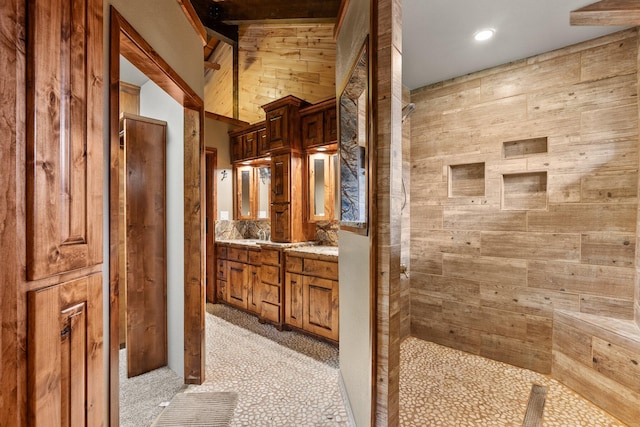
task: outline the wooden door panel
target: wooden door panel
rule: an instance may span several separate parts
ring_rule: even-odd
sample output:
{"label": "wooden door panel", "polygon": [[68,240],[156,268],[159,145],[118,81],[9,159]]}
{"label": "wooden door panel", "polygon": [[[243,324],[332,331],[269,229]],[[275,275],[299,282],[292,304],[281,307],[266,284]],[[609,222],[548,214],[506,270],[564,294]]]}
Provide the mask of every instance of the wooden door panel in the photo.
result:
{"label": "wooden door panel", "polygon": [[337,111],[335,107],[324,111],[324,133],[323,137],[325,143],[331,143],[337,141]]}
{"label": "wooden door panel", "polygon": [[33,426],[59,425],[64,426],[90,426],[103,424],[103,379],[102,286],[100,273],[85,278],[28,293],[28,397],[29,423]]}
{"label": "wooden door panel", "polygon": [[271,205],[271,216],[272,220],[271,227],[271,240],[275,242],[289,242],[291,239],[291,230],[290,205],[288,204]]}
{"label": "wooden door panel", "polygon": [[303,328],[303,276],[292,273],[286,273],[285,288],[285,296],[286,300],[285,305],[285,321],[286,323],[299,328]]}
{"label": "wooden door panel", "polygon": [[27,272],[29,281],[101,263],[102,245],[102,120],[102,74],[102,0],[34,0],[29,2],[28,19],[29,40],[27,106]]}
{"label": "wooden door panel", "polygon": [[288,108],[285,106],[266,113],[266,127],[267,137],[269,141],[269,146],[271,150],[282,148],[288,145],[287,137],[288,129]]}
{"label": "wooden door panel", "polygon": [[272,203],[286,203],[290,202],[290,155],[288,154],[283,155],[273,156],[271,170],[271,185],[272,197],[271,199]]}
{"label": "wooden door panel", "polygon": [[247,308],[247,285],[248,277],[245,263],[244,264],[233,262],[229,262],[228,271],[227,294],[227,302],[245,309]]}
{"label": "wooden door panel", "polygon": [[304,148],[310,147],[324,143],[324,130],[323,115],[322,111],[317,113],[302,117],[301,121],[302,135],[302,144]]}
{"label": "wooden door panel", "polygon": [[166,145],[165,140],[166,124],[153,120],[126,116],[123,123],[126,155],[126,163],[127,281],[127,369],[129,378],[167,365],[166,289],[166,238],[165,228],[166,206],[165,169]]}

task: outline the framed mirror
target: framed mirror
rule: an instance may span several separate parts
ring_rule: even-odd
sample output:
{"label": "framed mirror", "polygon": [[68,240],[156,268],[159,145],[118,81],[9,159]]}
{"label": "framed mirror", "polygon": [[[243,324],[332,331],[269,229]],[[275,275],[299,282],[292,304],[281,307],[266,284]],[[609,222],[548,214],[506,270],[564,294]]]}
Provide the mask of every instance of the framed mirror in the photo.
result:
{"label": "framed mirror", "polygon": [[235,167],[236,181],[236,219],[245,220],[268,219],[270,208],[271,172],[269,163],[261,163],[250,166]]}
{"label": "framed mirror", "polygon": [[339,103],[339,140],[340,172],[340,222],[341,228],[365,234],[367,233],[368,215],[368,150],[369,128],[369,100],[368,79],[369,75],[368,56],[368,37],[354,63],[341,93]]}

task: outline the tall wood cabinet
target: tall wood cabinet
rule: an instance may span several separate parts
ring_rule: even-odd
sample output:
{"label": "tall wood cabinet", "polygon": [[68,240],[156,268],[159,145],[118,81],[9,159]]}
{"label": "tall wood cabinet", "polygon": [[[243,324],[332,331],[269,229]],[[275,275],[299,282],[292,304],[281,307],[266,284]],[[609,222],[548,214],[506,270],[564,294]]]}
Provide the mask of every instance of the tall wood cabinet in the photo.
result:
{"label": "tall wood cabinet", "polygon": [[[0,408],[0,419],[3,425],[26,424],[30,425],[93,426],[104,425],[103,322],[101,265],[102,261],[103,151],[103,8],[101,0],[32,0],[27,3],[26,97],[25,182],[17,182],[18,195],[25,198],[24,219],[18,212],[17,223],[24,223],[24,235],[16,238],[25,241],[25,275],[17,293],[27,309],[17,311],[17,324],[26,326],[26,342],[18,345],[26,350],[25,358],[18,356],[18,372],[26,372],[26,386],[18,385],[27,394],[16,399],[16,405],[26,404],[26,408]],[[4,384],[0,401],[11,402],[10,398]],[[26,413],[26,419],[19,422],[11,414]]]}

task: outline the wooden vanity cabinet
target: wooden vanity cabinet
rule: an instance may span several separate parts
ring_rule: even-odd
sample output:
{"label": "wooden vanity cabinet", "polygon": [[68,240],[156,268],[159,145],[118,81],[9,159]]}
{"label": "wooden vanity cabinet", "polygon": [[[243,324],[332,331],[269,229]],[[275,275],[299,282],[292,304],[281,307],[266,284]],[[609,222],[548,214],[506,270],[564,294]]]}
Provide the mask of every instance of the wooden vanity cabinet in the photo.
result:
{"label": "wooden vanity cabinet", "polygon": [[337,258],[297,252],[290,252],[286,254],[285,303],[285,323],[290,326],[327,339],[333,342],[339,341],[339,296],[338,265]]}
{"label": "wooden vanity cabinet", "polygon": [[256,313],[260,313],[261,292],[260,269],[261,252],[260,247],[240,247],[216,243],[217,266],[216,281],[216,290],[217,302],[225,302],[236,307]]}
{"label": "wooden vanity cabinet", "polygon": [[302,189],[303,177],[302,172],[303,160],[300,155],[293,152],[272,157],[271,168],[271,240],[275,242],[287,243],[308,241],[312,239],[314,230],[304,219],[304,193]]}

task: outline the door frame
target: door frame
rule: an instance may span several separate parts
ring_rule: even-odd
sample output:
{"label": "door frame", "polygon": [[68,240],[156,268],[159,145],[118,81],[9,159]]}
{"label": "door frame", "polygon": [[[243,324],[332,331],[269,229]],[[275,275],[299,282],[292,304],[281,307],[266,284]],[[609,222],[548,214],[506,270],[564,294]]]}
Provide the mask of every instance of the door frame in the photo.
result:
{"label": "door frame", "polygon": [[[217,217],[216,207],[217,201],[217,186],[215,182],[217,163],[217,148],[205,147],[205,215],[207,219],[205,234],[206,240],[206,252],[205,269],[207,292],[209,292],[209,286],[215,288],[214,248],[215,240],[215,224]],[[216,295],[214,289],[212,302],[216,302]],[[207,303],[210,299],[206,297]]]}
{"label": "door frame", "polygon": [[185,300],[184,329],[184,372],[185,384],[200,384],[204,381],[205,369],[204,321],[205,314],[204,293],[204,210],[200,208],[204,196],[204,102],[189,86],[122,16],[114,7],[110,5],[109,98],[110,165],[109,192],[109,400],[109,424],[115,427],[119,425],[119,261],[118,195],[119,189],[118,161],[119,139],[119,90],[120,72],[119,59],[120,53],[185,108],[184,181],[184,209],[185,213],[184,234],[185,244],[184,289]]}

